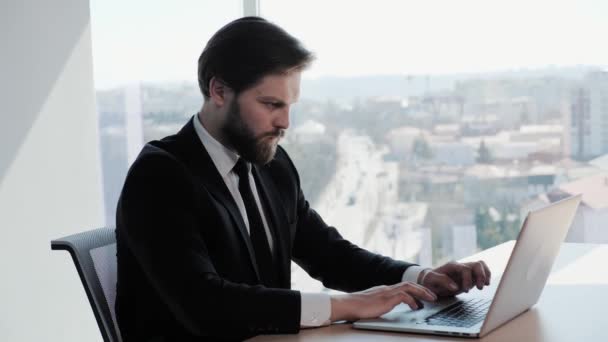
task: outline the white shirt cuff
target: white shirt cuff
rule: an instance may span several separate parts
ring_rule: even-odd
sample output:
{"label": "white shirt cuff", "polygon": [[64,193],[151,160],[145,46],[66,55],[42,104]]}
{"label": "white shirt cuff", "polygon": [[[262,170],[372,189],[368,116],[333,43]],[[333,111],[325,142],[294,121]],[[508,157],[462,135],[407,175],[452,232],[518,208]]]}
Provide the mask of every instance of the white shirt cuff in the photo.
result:
{"label": "white shirt cuff", "polygon": [[407,281],[415,283],[417,283],[417,280],[420,273],[425,270],[431,268],[428,268],[420,266],[413,265],[413,266],[408,267],[405,271],[402,277],[402,281]]}
{"label": "white shirt cuff", "polygon": [[320,293],[305,293],[301,292],[301,314],[300,327],[316,327],[330,324],[331,308],[330,294]]}

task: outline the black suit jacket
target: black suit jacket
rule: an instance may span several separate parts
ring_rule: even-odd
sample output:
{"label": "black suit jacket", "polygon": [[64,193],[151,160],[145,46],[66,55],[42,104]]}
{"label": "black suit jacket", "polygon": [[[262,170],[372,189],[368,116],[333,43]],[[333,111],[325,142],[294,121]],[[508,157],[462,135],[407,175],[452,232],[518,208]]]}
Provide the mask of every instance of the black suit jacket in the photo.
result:
{"label": "black suit jacket", "polygon": [[313,277],[323,282],[326,287],[349,292],[362,290],[373,286],[399,282],[409,264],[368,252],[343,239],[336,229],[329,227],[309,205],[300,188],[299,176],[287,153],[279,147],[274,159],[266,166],[255,166],[252,172],[271,227],[279,265],[280,288],[267,288],[261,285],[251,243],[243,220],[233,198],[196,133],[191,119],[177,134],[147,144],[129,170],[118,204],[116,228],[118,268],[117,300],[116,307],[118,323],[125,341],[177,341],[221,339],[242,339],[263,333],[297,333],[299,329],[301,304],[300,293],[290,289],[290,260],[294,260]]}

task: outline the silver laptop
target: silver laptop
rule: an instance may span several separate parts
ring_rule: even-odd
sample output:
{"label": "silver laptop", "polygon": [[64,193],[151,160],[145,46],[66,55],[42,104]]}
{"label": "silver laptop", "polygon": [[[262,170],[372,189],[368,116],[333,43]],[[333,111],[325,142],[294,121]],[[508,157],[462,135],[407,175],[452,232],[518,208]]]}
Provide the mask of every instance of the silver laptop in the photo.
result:
{"label": "silver laptop", "polygon": [[576,195],[531,212],[527,215],[503,274],[499,281],[492,279],[492,285],[480,291],[474,288],[468,293],[449,298],[441,299],[436,302],[424,302],[424,309],[413,311],[402,303],[388,313],[377,319],[360,320],[354,323],[354,328],[365,329],[470,337],[482,337],[524,312],[537,302],[549,276],[552,266],[572,222],[582,196]]}

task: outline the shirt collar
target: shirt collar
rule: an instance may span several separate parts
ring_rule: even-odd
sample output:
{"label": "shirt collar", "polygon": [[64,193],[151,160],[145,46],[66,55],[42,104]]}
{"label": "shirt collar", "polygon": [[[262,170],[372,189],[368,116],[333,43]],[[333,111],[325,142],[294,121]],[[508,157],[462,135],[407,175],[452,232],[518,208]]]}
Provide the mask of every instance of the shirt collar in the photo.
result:
{"label": "shirt collar", "polygon": [[226,177],[232,170],[239,158],[239,155],[223,145],[212,136],[201,123],[198,114],[193,117],[194,128],[198,136],[211,158],[217,169],[222,177]]}

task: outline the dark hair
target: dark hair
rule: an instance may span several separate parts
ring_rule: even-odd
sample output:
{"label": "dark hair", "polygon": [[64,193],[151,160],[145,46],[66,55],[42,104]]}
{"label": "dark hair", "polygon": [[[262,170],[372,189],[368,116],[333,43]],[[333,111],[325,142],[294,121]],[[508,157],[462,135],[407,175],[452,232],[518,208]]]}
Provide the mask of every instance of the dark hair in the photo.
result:
{"label": "dark hair", "polygon": [[289,69],[299,67],[305,68],[314,58],[311,52],[304,48],[298,40],[276,25],[260,17],[243,17],[229,23],[216,32],[208,42],[198,60],[198,80],[200,89],[206,100],[210,97],[209,88],[209,83],[212,77],[216,77],[234,90],[236,94],[252,86],[266,75],[283,72]]}

